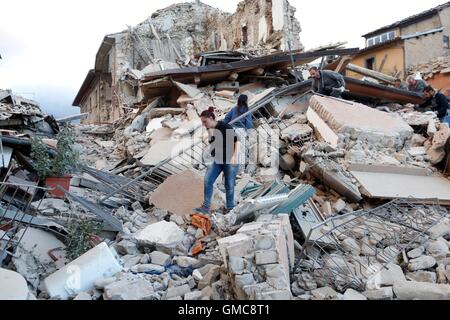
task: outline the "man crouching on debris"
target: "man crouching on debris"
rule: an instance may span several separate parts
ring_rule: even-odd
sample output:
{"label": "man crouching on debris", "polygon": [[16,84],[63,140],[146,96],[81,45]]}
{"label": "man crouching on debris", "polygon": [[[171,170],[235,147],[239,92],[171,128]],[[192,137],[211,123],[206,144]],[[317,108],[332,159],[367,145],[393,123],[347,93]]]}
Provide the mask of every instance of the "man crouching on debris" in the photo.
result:
{"label": "man crouching on debris", "polygon": [[327,70],[320,70],[316,67],[311,67],[309,70],[311,78],[313,79],[312,90],[321,94],[338,98],[340,98],[342,94],[345,90],[345,82],[344,77],[340,74],[336,72]]}
{"label": "man crouching on debris", "polygon": [[210,138],[209,142],[211,146],[211,154],[214,159],[213,163],[209,166],[206,172],[204,182],[204,202],[202,207],[194,209],[194,213],[209,214],[210,212],[214,184],[218,177],[223,172],[225,178],[226,200],[226,207],[225,214],[232,210],[235,206],[234,199],[234,193],[236,177],[239,169],[238,160],[240,145],[238,137],[233,128],[228,124],[222,121],[217,121],[214,112],[214,108],[211,107],[200,115],[203,126],[210,130]]}
{"label": "man crouching on debris", "polygon": [[445,95],[441,93],[436,91],[432,86],[426,86],[423,93],[425,98],[427,99],[425,103],[419,105],[419,108],[424,108],[431,107],[431,110],[437,112],[438,119],[442,122],[449,123],[450,125],[449,118],[447,116],[449,105],[448,101]]}

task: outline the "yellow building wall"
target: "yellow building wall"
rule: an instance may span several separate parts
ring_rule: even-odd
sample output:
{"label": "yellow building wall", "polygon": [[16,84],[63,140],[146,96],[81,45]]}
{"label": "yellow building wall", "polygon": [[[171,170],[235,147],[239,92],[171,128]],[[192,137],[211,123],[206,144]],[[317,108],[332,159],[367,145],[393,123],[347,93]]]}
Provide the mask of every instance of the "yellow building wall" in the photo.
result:
{"label": "yellow building wall", "polygon": [[[366,52],[354,57],[350,63],[362,67],[366,68],[366,60],[375,57],[374,70],[382,72],[382,73],[394,76],[400,71],[399,77],[404,80],[405,76],[404,51],[403,46],[399,45],[395,45],[391,47],[385,47]],[[353,72],[347,71],[347,76],[348,76],[360,79],[364,77],[364,76],[357,74]],[[387,57],[382,69],[383,70],[379,70],[384,58],[387,54]]]}

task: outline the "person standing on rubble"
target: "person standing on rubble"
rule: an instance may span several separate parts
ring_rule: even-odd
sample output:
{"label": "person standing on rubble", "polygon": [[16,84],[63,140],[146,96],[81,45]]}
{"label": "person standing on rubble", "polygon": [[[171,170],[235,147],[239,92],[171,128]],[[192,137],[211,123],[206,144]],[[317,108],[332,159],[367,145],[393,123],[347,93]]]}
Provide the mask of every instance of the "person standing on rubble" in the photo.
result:
{"label": "person standing on rubble", "polygon": [[214,108],[210,107],[209,109],[202,112],[201,116],[202,125],[207,128],[210,134],[209,142],[211,147],[211,154],[213,161],[208,167],[205,175],[204,184],[204,202],[202,207],[194,209],[194,213],[209,214],[210,212],[214,184],[218,177],[223,172],[225,179],[226,201],[226,207],[225,214],[233,209],[235,205],[234,200],[234,193],[236,177],[239,169],[238,160],[240,145],[239,139],[234,129],[228,124],[223,121],[217,121],[214,112]]}
{"label": "person standing on rubble", "polygon": [[431,86],[427,86],[424,90],[424,97],[427,99],[425,103],[419,105],[419,108],[424,108],[431,107],[431,110],[437,112],[438,117],[441,122],[450,123],[450,117],[446,114],[448,114],[449,104],[446,96],[440,92],[436,92],[436,90]]}
{"label": "person standing on rubble", "polygon": [[412,75],[411,75],[407,77],[406,81],[408,85],[408,90],[414,92],[421,94],[423,94],[425,89],[428,85],[425,81],[421,79],[417,79],[416,76]]}
{"label": "person standing on rubble", "polygon": [[317,92],[321,94],[338,98],[341,98],[342,93],[345,92],[345,82],[344,77],[340,74],[336,72],[328,70],[320,70],[316,67],[311,67],[309,70],[311,78],[313,79],[312,87],[312,91]]}
{"label": "person standing on rubble", "polygon": [[247,116],[241,117],[249,111],[248,102],[248,95],[240,95],[237,102],[237,106],[231,109],[226,116],[223,123],[230,124],[233,120],[240,119],[231,124],[239,138],[241,145],[239,156],[239,164],[241,170],[245,169],[247,156],[247,147],[248,131],[253,128],[252,114],[250,112]]}

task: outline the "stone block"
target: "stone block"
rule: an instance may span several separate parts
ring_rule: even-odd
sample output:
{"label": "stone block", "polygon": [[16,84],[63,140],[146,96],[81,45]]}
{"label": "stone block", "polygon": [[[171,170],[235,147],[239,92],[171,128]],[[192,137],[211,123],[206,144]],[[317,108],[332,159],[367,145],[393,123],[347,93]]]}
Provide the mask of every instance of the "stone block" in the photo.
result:
{"label": "stone block", "polygon": [[163,266],[170,264],[171,259],[170,255],[166,254],[162,252],[156,251],[154,251],[150,253],[150,260],[152,264]]}
{"label": "stone block", "polygon": [[178,296],[184,297],[187,293],[191,292],[189,285],[185,284],[185,285],[174,287],[169,288],[167,291],[166,295],[166,299],[168,299]]}
{"label": "stone block", "polygon": [[155,294],[153,287],[151,283],[142,279],[130,280],[124,279],[108,285],[104,288],[104,294],[103,296],[105,300],[147,300],[153,298]]}
{"label": "stone block", "polygon": [[266,250],[262,251],[256,251],[255,254],[255,261],[257,265],[262,265],[273,264],[278,262],[278,252],[274,250]]}
{"label": "stone block", "polygon": [[393,287],[394,292],[396,297],[401,300],[450,300],[450,285],[438,284],[434,284],[422,282],[405,281],[403,282],[396,282]]}

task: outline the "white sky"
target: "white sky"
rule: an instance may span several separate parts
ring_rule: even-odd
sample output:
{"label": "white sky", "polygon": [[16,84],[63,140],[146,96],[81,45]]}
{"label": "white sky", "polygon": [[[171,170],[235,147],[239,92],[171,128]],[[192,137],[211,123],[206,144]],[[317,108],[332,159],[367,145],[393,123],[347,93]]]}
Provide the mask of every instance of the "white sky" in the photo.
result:
{"label": "white sky", "polygon": [[[15,0],[5,1],[1,4],[2,14],[0,21],[0,53],[4,59],[0,61],[0,88],[4,89],[9,88],[39,101],[45,110],[58,116],[77,113],[71,104],[88,70],[93,68],[95,55],[104,35],[121,31],[128,25],[134,25],[144,20],[155,11],[180,1],[172,0],[46,0]],[[291,4],[297,8],[296,15],[302,26],[301,40],[307,49],[338,41],[348,41],[348,47],[363,47],[362,34],[438,5],[446,0],[379,0],[375,2],[367,0],[318,0],[314,1],[290,0]],[[203,2],[229,12],[234,12],[239,0],[204,0]]]}

